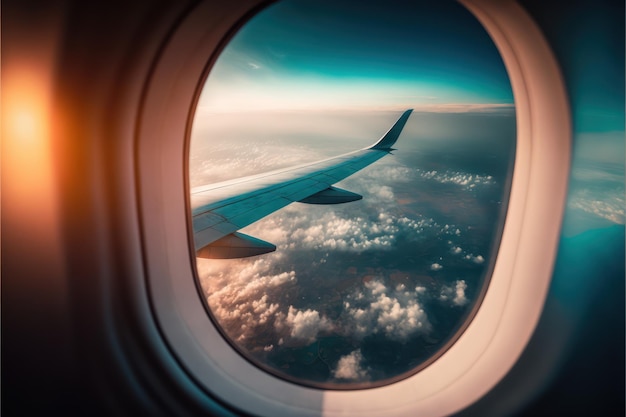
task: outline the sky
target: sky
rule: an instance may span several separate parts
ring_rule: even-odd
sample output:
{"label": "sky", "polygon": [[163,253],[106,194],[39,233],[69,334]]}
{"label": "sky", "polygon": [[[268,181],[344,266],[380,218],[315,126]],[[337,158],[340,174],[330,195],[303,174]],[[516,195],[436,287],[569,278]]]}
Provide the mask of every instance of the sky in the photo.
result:
{"label": "sky", "polygon": [[454,2],[372,1],[359,2],[359,8],[350,1],[320,2],[305,0],[296,0],[274,3],[246,24],[229,43],[212,70],[199,104],[200,109],[216,112],[252,110],[336,109],[341,108],[400,109],[448,104],[512,104],[512,96],[508,79],[500,58],[485,31],[464,8]]}

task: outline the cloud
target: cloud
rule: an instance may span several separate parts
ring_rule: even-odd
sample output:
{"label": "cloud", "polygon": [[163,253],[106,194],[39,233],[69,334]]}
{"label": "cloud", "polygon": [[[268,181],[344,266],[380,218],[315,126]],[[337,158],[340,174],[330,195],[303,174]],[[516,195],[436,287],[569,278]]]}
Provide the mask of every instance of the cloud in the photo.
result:
{"label": "cloud", "polygon": [[367,369],[364,369],[362,364],[363,357],[359,348],[349,354],[341,357],[338,362],[336,367],[333,371],[333,377],[337,379],[360,380],[364,380],[368,378],[368,373]]}
{"label": "cloud", "polygon": [[392,188],[388,186],[381,186],[372,190],[380,200],[387,201],[391,201],[395,198]]}
{"label": "cloud", "polygon": [[362,194],[367,197],[369,203],[374,203],[383,202],[392,203],[395,196],[393,192],[393,187],[400,183],[405,183],[412,180],[416,177],[417,170],[403,166],[398,166],[393,155],[365,168],[353,177],[349,177],[338,184],[339,187],[348,188],[353,191]]}
{"label": "cloud", "polygon": [[[469,229],[452,223],[439,223],[432,218],[404,210],[396,199],[394,184],[418,179],[452,184],[467,189],[496,184],[490,176],[472,175],[457,171],[426,171],[403,166],[391,155],[337,185],[365,196],[363,201],[330,207],[301,204],[293,204],[245,228],[243,232],[271,242],[278,246],[277,252],[257,258],[237,260],[198,260],[199,276],[212,313],[230,338],[244,348],[258,353],[269,352],[275,353],[286,347],[304,346],[330,334],[358,341],[374,335],[400,342],[431,333],[433,326],[424,307],[424,302],[441,299],[455,308],[467,304],[465,281],[460,280],[449,286],[434,283],[427,288],[413,284],[385,281],[384,272],[376,271],[377,278],[361,281],[356,271],[349,278],[350,284],[337,291],[335,298],[303,301],[297,295],[309,285],[298,283],[299,277],[303,282],[310,268],[326,262],[333,265],[347,255],[380,253],[391,250],[401,242],[447,236],[452,254],[476,263],[484,262],[483,256],[470,254],[456,244],[466,245],[457,237]],[[201,183],[248,175],[327,158],[325,152],[337,153],[335,148],[326,149],[322,146],[313,149],[285,146],[270,139],[259,139],[254,142],[240,140],[229,143],[228,125],[212,125],[213,134],[223,137],[222,145],[205,145],[204,153],[192,160],[193,175]],[[366,379],[370,370],[363,365],[364,357],[359,349],[339,359],[331,373],[337,379]],[[444,259],[433,257],[429,263],[419,265],[419,269],[441,270],[451,255]]]}
{"label": "cloud", "polygon": [[482,255],[478,255],[474,257],[473,256],[472,260],[474,263],[481,264],[484,262],[484,257]]}
{"label": "cloud", "polygon": [[[618,224],[626,224],[626,206],[624,182],[624,136],[622,131],[620,135],[613,135],[610,131],[607,135],[599,134],[591,134],[582,142],[584,151],[574,158],[567,203],[568,210],[578,210],[607,221]],[[618,152],[621,146],[622,153]]]}
{"label": "cloud", "polygon": [[395,248],[399,238],[416,241],[437,235],[444,235],[457,238],[461,233],[460,229],[454,224],[441,225],[432,219],[416,213],[412,214],[412,218],[396,214],[394,206],[383,206],[369,201],[364,204],[360,202],[351,203],[350,207],[331,208],[324,206],[293,204],[241,230],[241,232],[272,242],[278,247],[277,251],[287,256],[294,251],[305,250],[331,251],[335,254],[346,253],[362,253],[368,251],[389,251]]}
{"label": "cloud", "polygon": [[367,171],[368,175],[375,179],[379,182],[384,183],[388,183],[393,182],[393,183],[406,181],[410,180],[413,176],[416,170],[407,167],[401,166],[382,166],[375,170],[371,170]]}
{"label": "cloud", "polygon": [[347,330],[353,337],[362,338],[375,334],[383,334],[390,339],[400,341],[406,340],[410,337],[420,334],[430,333],[431,327],[426,314],[418,299],[426,290],[422,287],[416,287],[414,291],[407,291],[403,286],[399,286],[394,289],[389,289],[380,280],[373,280],[365,283],[364,288],[350,295],[344,303],[344,308],[348,324]]}
{"label": "cloud", "polygon": [[273,254],[268,256],[251,260],[222,261],[198,259],[198,268],[201,284],[212,312],[220,324],[231,338],[251,348],[269,351],[273,349],[275,341],[280,338],[293,344],[308,344],[314,342],[320,332],[333,330],[333,326],[331,322],[314,309],[298,309],[282,302],[282,293],[286,288],[294,285],[297,281],[295,271],[274,273],[276,265],[281,263],[282,255]]}
{"label": "cloud", "polygon": [[492,175],[483,175],[466,173],[455,171],[446,171],[442,172],[435,170],[426,171],[417,169],[417,172],[420,177],[428,180],[432,180],[444,184],[454,184],[460,186],[466,190],[470,190],[480,186],[494,185],[496,182]]}
{"label": "cloud", "polygon": [[484,263],[484,257],[481,255],[474,256],[474,255],[470,253],[471,254],[466,254],[463,258],[467,260],[477,264],[481,264]]}
{"label": "cloud", "polygon": [[[424,234],[428,236],[441,233],[453,236],[458,229],[455,225],[440,225],[432,219],[418,215],[412,218],[394,214],[394,206],[382,206],[377,200],[394,201],[392,187],[381,185],[373,189],[373,176],[366,176],[353,182],[359,188],[371,188],[367,204],[356,203],[348,209],[300,204],[293,204],[245,228],[242,232],[270,241],[278,246],[277,252],[262,257],[238,260],[198,260],[199,275],[212,312],[232,339],[251,349],[268,351],[284,344],[293,346],[311,343],[323,332],[353,333],[358,339],[373,334],[383,334],[394,340],[405,340],[413,335],[430,332],[431,326],[418,298],[424,296],[425,289],[420,287],[408,291],[404,288],[387,289],[383,283],[378,281],[369,282],[363,289],[362,294],[352,294],[352,307],[333,323],[314,306],[294,306],[283,297],[283,293],[297,286],[297,272],[302,267],[296,264],[284,271],[285,260],[297,252],[301,254],[309,250],[327,252],[322,257],[318,252],[310,264],[324,263],[328,253],[392,250],[399,236],[415,239]],[[401,167],[383,167],[377,172],[391,181],[402,181],[415,174],[413,170]],[[240,164],[237,159],[232,166]]]}
{"label": "cloud", "polygon": [[[312,162],[323,159],[324,155],[312,149],[300,146],[283,146],[276,141],[269,139],[259,139],[253,141],[230,140],[230,127],[218,121],[211,123],[206,121],[195,126],[192,133],[190,155],[190,172],[191,188],[267,172],[278,169],[292,167],[307,162]],[[222,140],[206,141],[204,137],[211,137]],[[208,119],[213,121],[214,117]]]}
{"label": "cloud", "polygon": [[325,317],[321,316],[318,311],[309,309],[302,311],[297,309],[292,306],[289,306],[288,314],[280,313],[276,315],[275,327],[279,332],[288,329],[289,335],[293,338],[308,344],[313,343],[316,339],[319,332],[332,330],[333,324]]}
{"label": "cloud", "polygon": [[319,250],[328,250],[360,253],[367,250],[388,250],[392,248],[399,233],[406,233],[411,230],[415,231],[416,223],[404,217],[393,216],[384,211],[369,215],[364,211],[355,210],[350,213],[344,213],[308,205],[306,206],[290,206],[243,230],[243,232],[271,241],[278,246],[280,250],[314,249]]}
{"label": "cloud", "polygon": [[281,289],[286,285],[293,285],[296,281],[296,274],[293,270],[285,272],[274,272],[273,257],[257,258],[253,261],[247,260],[227,261],[198,259],[197,266],[201,284],[211,310],[222,326],[234,340],[241,341],[255,337],[261,331],[272,326],[276,314],[280,312],[281,307],[278,300]]}
{"label": "cloud", "polygon": [[455,255],[462,255],[463,259],[467,260],[479,265],[485,263],[485,258],[481,255],[474,255],[473,253],[469,253],[465,251],[459,246],[453,245],[451,240],[447,243],[451,245],[450,252]]}
{"label": "cloud", "polygon": [[430,269],[434,271],[438,271],[442,269],[443,267],[442,265],[437,263],[433,263],[430,268]]}
{"label": "cloud", "polygon": [[457,280],[454,286],[443,286],[441,290],[439,299],[445,302],[449,302],[453,305],[458,306],[463,306],[468,303],[469,300],[466,297],[465,291],[467,288],[467,283],[463,280]]}
{"label": "cloud", "polygon": [[595,196],[591,190],[582,190],[574,193],[568,202],[568,207],[572,209],[578,209],[609,221],[618,224],[626,224],[626,219],[625,212],[626,202],[623,196],[618,193],[611,195],[607,193],[601,196],[599,192]]}

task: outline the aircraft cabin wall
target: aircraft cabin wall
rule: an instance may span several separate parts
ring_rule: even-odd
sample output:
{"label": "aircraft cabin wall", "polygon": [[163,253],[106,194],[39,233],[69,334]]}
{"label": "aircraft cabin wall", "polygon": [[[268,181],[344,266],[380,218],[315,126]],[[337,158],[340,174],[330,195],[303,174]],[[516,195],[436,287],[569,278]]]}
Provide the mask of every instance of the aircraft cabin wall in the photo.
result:
{"label": "aircraft cabin wall", "polygon": [[[180,90],[166,88],[146,102],[146,87],[153,79],[159,56],[189,12],[204,2],[194,1],[83,2],[68,0],[13,0],[2,2],[2,253],[2,411],[8,415],[236,415],[235,411],[219,399],[209,397],[181,367],[152,317],[155,308],[145,291],[144,278],[152,265],[143,250],[141,188],[146,182],[137,166],[137,160],[159,155],[137,155],[136,138],[142,134],[141,114],[150,106],[178,104],[181,114],[191,114],[198,93],[198,79],[180,80],[185,61],[170,71]],[[624,212],[615,214],[610,227],[598,227],[583,235],[578,235],[576,210],[567,208],[552,285],[536,332],[512,372],[486,396],[459,414],[464,416],[554,414],[563,410],[581,414],[624,415]],[[539,24],[561,67],[573,116],[575,159],[589,150],[583,134],[607,131],[621,133],[623,155],[624,67],[624,3],[607,0],[550,3],[525,0],[519,2]],[[214,18],[206,24],[222,32],[237,28],[267,3],[255,0],[225,1],[213,2]],[[204,44],[209,53],[220,53],[223,43]],[[590,53],[600,66],[590,69],[585,59]],[[151,182],[167,184],[176,178],[157,178]],[[188,197],[180,187],[181,204]],[[585,107],[596,102],[600,110]],[[570,197],[578,191],[570,185]]]}

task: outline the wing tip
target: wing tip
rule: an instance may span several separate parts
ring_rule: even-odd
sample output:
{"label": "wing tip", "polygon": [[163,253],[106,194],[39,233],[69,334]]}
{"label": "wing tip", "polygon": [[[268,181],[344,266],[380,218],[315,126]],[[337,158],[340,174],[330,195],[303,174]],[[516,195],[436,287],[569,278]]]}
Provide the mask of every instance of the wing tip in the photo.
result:
{"label": "wing tip", "polygon": [[414,109],[406,109],[400,117],[390,129],[375,144],[367,149],[390,151],[397,140],[413,110]]}

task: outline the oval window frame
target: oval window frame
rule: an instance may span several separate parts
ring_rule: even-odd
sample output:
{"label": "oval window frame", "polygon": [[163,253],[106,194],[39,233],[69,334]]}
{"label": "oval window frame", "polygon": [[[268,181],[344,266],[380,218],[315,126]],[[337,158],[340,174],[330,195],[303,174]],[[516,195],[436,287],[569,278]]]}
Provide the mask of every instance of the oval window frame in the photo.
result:
{"label": "oval window frame", "polygon": [[239,354],[222,337],[208,316],[198,295],[188,207],[188,138],[197,96],[204,82],[207,64],[214,63],[225,43],[240,26],[269,3],[257,0],[246,0],[227,5],[202,2],[181,22],[163,48],[145,92],[136,143],[140,210],[148,292],[155,319],[169,348],[187,374],[209,394],[246,413],[275,416],[320,415],[445,415],[459,411],[480,398],[504,376],[517,360],[537,324],[547,293],[559,237],[569,172],[571,132],[569,110],[563,82],[556,62],[540,31],[521,7],[512,0],[460,0],[484,26],[501,54],[511,81],[515,102],[517,129],[515,164],[504,229],[491,281],[481,305],[465,331],[447,351],[425,369],[403,380],[377,388],[345,391],[328,391],[301,386],[278,378],[253,365]]}

